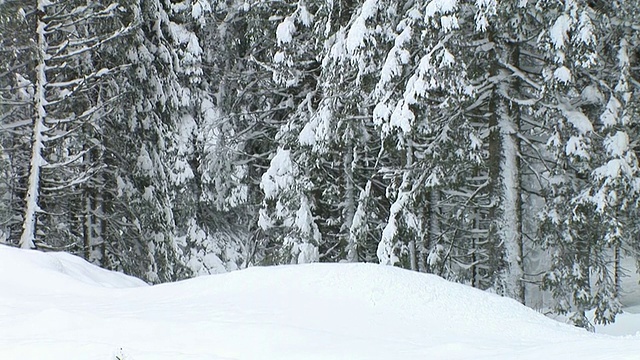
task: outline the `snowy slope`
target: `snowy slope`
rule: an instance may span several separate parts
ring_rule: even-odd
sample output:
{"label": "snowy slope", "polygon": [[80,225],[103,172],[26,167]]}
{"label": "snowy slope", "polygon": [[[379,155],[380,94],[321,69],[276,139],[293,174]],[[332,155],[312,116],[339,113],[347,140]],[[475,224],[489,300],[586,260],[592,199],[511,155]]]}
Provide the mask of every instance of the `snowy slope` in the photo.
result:
{"label": "snowy slope", "polygon": [[135,279],[99,269],[72,256],[63,254],[45,254],[0,246],[0,359],[83,359],[175,360],[180,359],[349,359],[420,359],[640,359],[640,336],[621,338],[592,334],[547,318],[513,301],[427,275],[384,266],[360,264],[320,264],[251,269],[151,287]]}

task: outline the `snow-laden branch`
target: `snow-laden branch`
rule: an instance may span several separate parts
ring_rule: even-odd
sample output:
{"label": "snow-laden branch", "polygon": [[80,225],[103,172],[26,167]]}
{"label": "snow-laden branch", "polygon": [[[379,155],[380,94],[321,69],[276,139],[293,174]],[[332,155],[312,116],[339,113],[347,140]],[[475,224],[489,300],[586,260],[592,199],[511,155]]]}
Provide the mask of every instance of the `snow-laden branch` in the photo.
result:
{"label": "snow-laden branch", "polygon": [[59,168],[67,166],[77,161],[83,157],[90,151],[95,147],[91,147],[89,148],[84,150],[66,160],[62,162],[53,163],[49,163],[43,166],[42,168],[51,169]]}
{"label": "snow-laden branch", "polygon": [[64,101],[68,98],[72,97],[84,89],[86,85],[90,83],[91,81],[125,69],[129,67],[129,64],[125,64],[111,69],[103,68],[88,75],[82,78],[78,78],[62,82],[48,83],[46,88],[62,88],[70,86],[74,86],[72,90],[64,89],[62,90],[59,98],[55,100],[51,100],[47,105],[55,105]]}
{"label": "snow-laden branch", "polygon": [[0,123],[0,130],[5,131],[6,131],[29,125],[32,123],[32,119],[25,119],[27,120],[22,120],[16,121],[9,123],[3,124],[5,123]]}
{"label": "snow-laden branch", "polygon": [[[120,5],[117,3],[112,3],[107,7],[97,12],[87,11],[88,7],[86,6],[81,6],[74,9],[70,12],[65,12],[67,3],[62,7],[60,9],[57,14],[43,16],[42,20],[49,23],[52,22],[56,22],[55,25],[47,28],[47,32],[52,32],[61,28],[68,28],[93,19],[111,17],[114,15],[116,8]],[[84,13],[84,16],[73,19],[80,13]],[[65,21],[69,19],[73,21]]]}
{"label": "snow-laden branch", "polygon": [[103,38],[94,44],[87,46],[81,48],[64,54],[57,55],[49,60],[53,61],[59,61],[75,57],[86,52],[92,51],[111,41],[127,34],[137,28],[137,23],[135,23],[122,28],[115,32]]}
{"label": "snow-laden branch", "polygon": [[62,88],[72,86],[78,86],[83,84],[90,80],[102,77],[112,73],[112,72],[121,70],[129,66],[127,65],[122,65],[116,68],[103,68],[99,70],[93,72],[83,77],[65,81],[55,82],[50,82],[45,86],[48,88]]}
{"label": "snow-laden branch", "polygon": [[538,83],[528,77],[525,73],[515,66],[512,65],[503,61],[499,60],[500,65],[509,70],[513,73],[513,75],[519,78],[531,86],[535,89],[539,91],[543,91],[545,87],[544,86],[544,85]]}
{"label": "snow-laden branch", "polygon": [[8,99],[4,99],[0,98],[0,105],[13,106],[22,106],[30,104],[30,102],[28,101],[12,100]]}
{"label": "snow-laden branch", "polygon": [[511,102],[521,106],[533,106],[535,105],[542,100],[542,96],[541,96],[537,98],[526,99],[522,99],[516,98],[507,93],[502,87],[498,87],[498,93],[505,98]]}
{"label": "snow-laden branch", "polygon": [[107,167],[106,165],[101,165],[103,166],[94,167],[85,172],[84,172],[70,182],[65,182],[65,184],[55,187],[49,187],[43,186],[42,189],[48,191],[54,192],[62,190],[80,185],[85,183],[93,178],[98,171]]}

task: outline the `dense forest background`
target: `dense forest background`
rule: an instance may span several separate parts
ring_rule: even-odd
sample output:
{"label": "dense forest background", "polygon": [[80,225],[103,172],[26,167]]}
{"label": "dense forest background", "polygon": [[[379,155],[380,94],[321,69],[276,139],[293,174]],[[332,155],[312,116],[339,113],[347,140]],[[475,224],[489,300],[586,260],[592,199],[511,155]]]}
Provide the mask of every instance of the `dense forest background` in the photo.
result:
{"label": "dense forest background", "polygon": [[622,256],[640,258],[638,137],[639,45],[638,1],[528,0],[412,0],[276,0],[240,1],[194,0],[50,1],[0,0],[0,241],[25,248],[69,251],[108,269],[123,271],[156,283],[259,265],[350,261],[378,262],[430,273],[508,296],[535,308],[568,315],[577,325],[591,327],[584,313],[595,308],[596,322],[610,322],[618,314]]}

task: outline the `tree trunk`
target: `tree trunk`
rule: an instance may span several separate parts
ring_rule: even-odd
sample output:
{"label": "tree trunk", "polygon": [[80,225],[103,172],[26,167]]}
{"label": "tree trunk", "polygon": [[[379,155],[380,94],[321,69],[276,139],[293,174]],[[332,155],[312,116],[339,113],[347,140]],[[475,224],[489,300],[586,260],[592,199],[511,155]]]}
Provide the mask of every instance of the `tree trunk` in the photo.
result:
{"label": "tree trunk", "polygon": [[621,285],[620,283],[621,279],[620,272],[621,274],[621,264],[620,249],[620,245],[614,245],[614,267],[613,271],[614,285],[614,297],[618,299],[620,293]]}
{"label": "tree trunk", "polygon": [[84,259],[91,263],[92,254],[93,238],[93,234],[92,230],[93,226],[92,215],[92,204],[91,197],[88,191],[85,190],[84,198],[85,204],[83,228],[84,252]]}
{"label": "tree trunk", "polygon": [[[478,287],[477,274],[477,239],[475,235],[472,235],[471,242],[471,269],[470,267],[471,273],[471,287]],[[479,229],[478,210],[476,209],[473,214],[473,230]]]}
{"label": "tree trunk", "polygon": [[352,227],[356,209],[356,203],[354,179],[352,164],[354,159],[351,141],[348,141],[347,146],[343,160],[345,190],[345,194],[344,225],[344,229],[346,229],[347,244],[346,249],[347,250],[346,259],[349,262],[358,262],[357,243],[355,243],[355,237],[351,236],[350,231]]}
{"label": "tree trunk", "polygon": [[[416,245],[416,235],[415,233],[408,243],[410,265],[410,269],[414,271],[418,271],[418,267]],[[406,139],[407,143],[406,164],[408,171],[412,171],[414,161],[413,146],[411,139]]]}
{"label": "tree trunk", "polygon": [[[504,243],[506,266],[505,283],[507,295],[525,304],[523,254],[521,181],[520,162],[519,156],[520,152],[520,142],[518,138],[520,127],[520,113],[517,105],[502,97],[498,110],[501,145],[500,178],[502,187],[501,191],[502,199],[502,204],[500,224],[502,232],[501,238]],[[519,50],[517,45],[505,45],[509,54],[509,61],[514,67],[519,67]],[[518,83],[512,83],[507,91],[512,88],[518,89]]]}
{"label": "tree trunk", "polygon": [[501,238],[504,243],[506,266],[505,283],[507,295],[523,303],[525,302],[525,298],[523,282],[523,251],[522,232],[521,199],[520,193],[521,185],[520,167],[518,155],[519,149],[517,138],[517,127],[510,115],[506,113],[501,115],[500,124],[500,129],[502,148],[502,157],[500,167],[502,189],[501,190],[502,196],[501,217],[499,226],[501,227]]}
{"label": "tree trunk", "polygon": [[[489,215],[493,224],[493,231],[496,236],[496,244],[501,244],[504,256],[505,265],[500,278],[505,295],[524,303],[525,299],[523,280],[522,242],[521,195],[521,182],[518,133],[519,129],[519,113],[517,107],[507,97],[512,91],[517,92],[517,84],[510,78],[506,78],[507,83],[495,83],[489,106],[490,115],[489,120],[489,165],[490,193],[492,197],[499,205],[492,207]],[[519,55],[517,46],[503,42],[498,50],[493,54],[495,58],[489,71],[492,78],[498,76],[501,70],[500,58],[518,68]],[[489,41],[496,42],[492,33]]]}
{"label": "tree trunk", "polygon": [[46,112],[45,107],[47,104],[45,87],[47,83],[46,70],[46,61],[45,63],[47,43],[45,36],[45,28],[46,24],[41,20],[44,15],[44,8],[43,1],[38,1],[37,22],[37,59],[34,104],[34,117],[32,137],[32,145],[25,208],[23,223],[23,231],[20,240],[20,248],[35,248],[36,218],[39,209],[38,202],[40,187],[40,177],[41,169],[45,162],[42,153],[44,146],[44,134],[47,129],[45,125]]}
{"label": "tree trunk", "polygon": [[[441,232],[439,220],[439,211],[438,204],[440,200],[439,194],[437,190],[433,189],[430,194],[429,211],[429,229],[428,240],[429,246],[426,246],[427,257],[430,251],[437,251],[436,247],[438,244],[438,240]],[[435,268],[433,268],[431,262],[427,260],[426,271],[430,273],[436,273]]]}

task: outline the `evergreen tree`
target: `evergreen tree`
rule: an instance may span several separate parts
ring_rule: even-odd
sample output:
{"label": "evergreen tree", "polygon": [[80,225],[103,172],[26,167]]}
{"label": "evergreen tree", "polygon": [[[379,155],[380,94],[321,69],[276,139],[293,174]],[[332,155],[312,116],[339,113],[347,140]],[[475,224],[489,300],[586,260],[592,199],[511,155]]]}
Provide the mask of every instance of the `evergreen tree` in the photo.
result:
{"label": "evergreen tree", "polygon": [[252,4],[219,2],[212,5],[211,16],[203,29],[206,42],[214,45],[207,48],[204,55],[206,84],[212,97],[203,109],[200,167],[202,193],[200,206],[202,219],[206,223],[212,237],[224,251],[228,267],[245,267],[252,264],[260,264],[267,255],[265,243],[267,238],[258,224],[258,213],[263,201],[263,195],[260,189],[261,177],[277,149],[274,138],[284,113],[290,108],[287,96],[282,94],[282,87],[273,82],[270,64],[273,57],[277,22],[269,19],[274,13],[278,14],[288,8],[287,4],[258,3]]}
{"label": "evergreen tree", "polygon": [[108,49],[107,54],[116,61],[122,56],[124,47],[128,70],[120,79],[120,89],[130,106],[121,108],[110,117],[112,133],[108,145],[110,167],[108,183],[116,185],[109,190],[108,225],[113,231],[107,243],[110,266],[134,273],[153,282],[167,281],[185,277],[190,272],[186,266],[185,248],[190,234],[198,234],[195,205],[199,195],[195,188],[195,169],[193,160],[197,157],[195,145],[202,111],[202,103],[206,98],[202,89],[201,46],[195,30],[208,8],[199,2],[174,4],[153,1],[136,4],[135,11],[141,23],[127,43]]}
{"label": "evergreen tree", "polygon": [[[89,133],[101,114],[113,100],[98,97],[96,89],[117,71],[117,67],[95,68],[92,55],[106,43],[124,35],[131,29],[131,24],[102,25],[112,20],[117,12],[127,10],[115,4],[104,6],[97,4],[88,5],[74,2],[59,4],[41,1],[33,4],[2,4],[3,10],[15,11],[17,18],[8,18],[4,25],[19,36],[4,39],[11,43],[7,49],[10,67],[5,74],[15,78],[15,84],[4,89],[18,102],[12,103],[9,113],[15,115],[6,128],[10,130],[8,138],[13,148],[10,157],[22,165],[13,167],[12,189],[18,189],[10,196],[23,195],[21,247],[28,248],[37,246],[79,250],[76,244],[82,244],[82,218],[74,209],[82,196],[83,187],[98,170],[98,166],[83,164],[84,156],[99,144]],[[23,145],[26,132],[30,137],[28,148]]]}
{"label": "evergreen tree", "polygon": [[6,2],[0,5],[0,42],[2,65],[0,65],[0,151],[2,178],[0,206],[0,227],[2,234],[0,238],[11,243],[20,235],[22,222],[21,217],[24,207],[26,175],[28,168],[29,131],[26,125],[30,121],[34,89],[32,83],[24,76],[29,76],[28,69],[31,64],[32,52],[30,47],[26,45],[29,41],[31,35],[15,30],[27,26],[27,16],[19,2]]}
{"label": "evergreen tree", "polygon": [[[635,134],[634,115],[636,106],[629,106],[633,93],[628,85],[631,78],[628,45],[629,34],[627,26],[617,18],[629,14],[625,4],[615,2],[611,7],[590,7],[570,4],[558,14],[552,27],[558,31],[550,39],[563,66],[554,71],[555,78],[564,73],[568,76],[559,79],[567,89],[562,97],[558,96],[559,121],[549,142],[559,160],[550,193],[551,198],[543,218],[543,245],[552,249],[553,261],[550,272],[545,276],[545,283],[558,299],[557,311],[569,314],[576,324],[591,328],[584,312],[596,309],[596,322],[603,323],[611,322],[620,310],[618,296],[619,246],[637,235],[637,228],[633,223],[638,195],[637,190],[638,162],[629,140]],[[613,274],[610,264],[614,262]]]}
{"label": "evergreen tree", "polygon": [[[378,145],[374,136],[375,130],[370,118],[372,108],[370,94],[377,75],[371,72],[372,65],[381,52],[358,48],[356,37],[361,35],[347,33],[351,24],[362,22],[362,14],[345,2],[330,4],[311,2],[298,5],[278,26],[276,33],[279,47],[274,56],[274,79],[286,87],[295,105],[281,128],[278,139],[282,146],[291,150],[294,162],[304,170],[305,177],[300,179],[303,185],[306,181],[312,189],[313,211],[324,239],[319,246],[323,261],[357,260],[372,260],[375,249],[374,239],[379,236],[380,213],[381,209],[375,198],[380,196],[381,187],[374,180]],[[364,211],[368,219],[364,221]]]}

